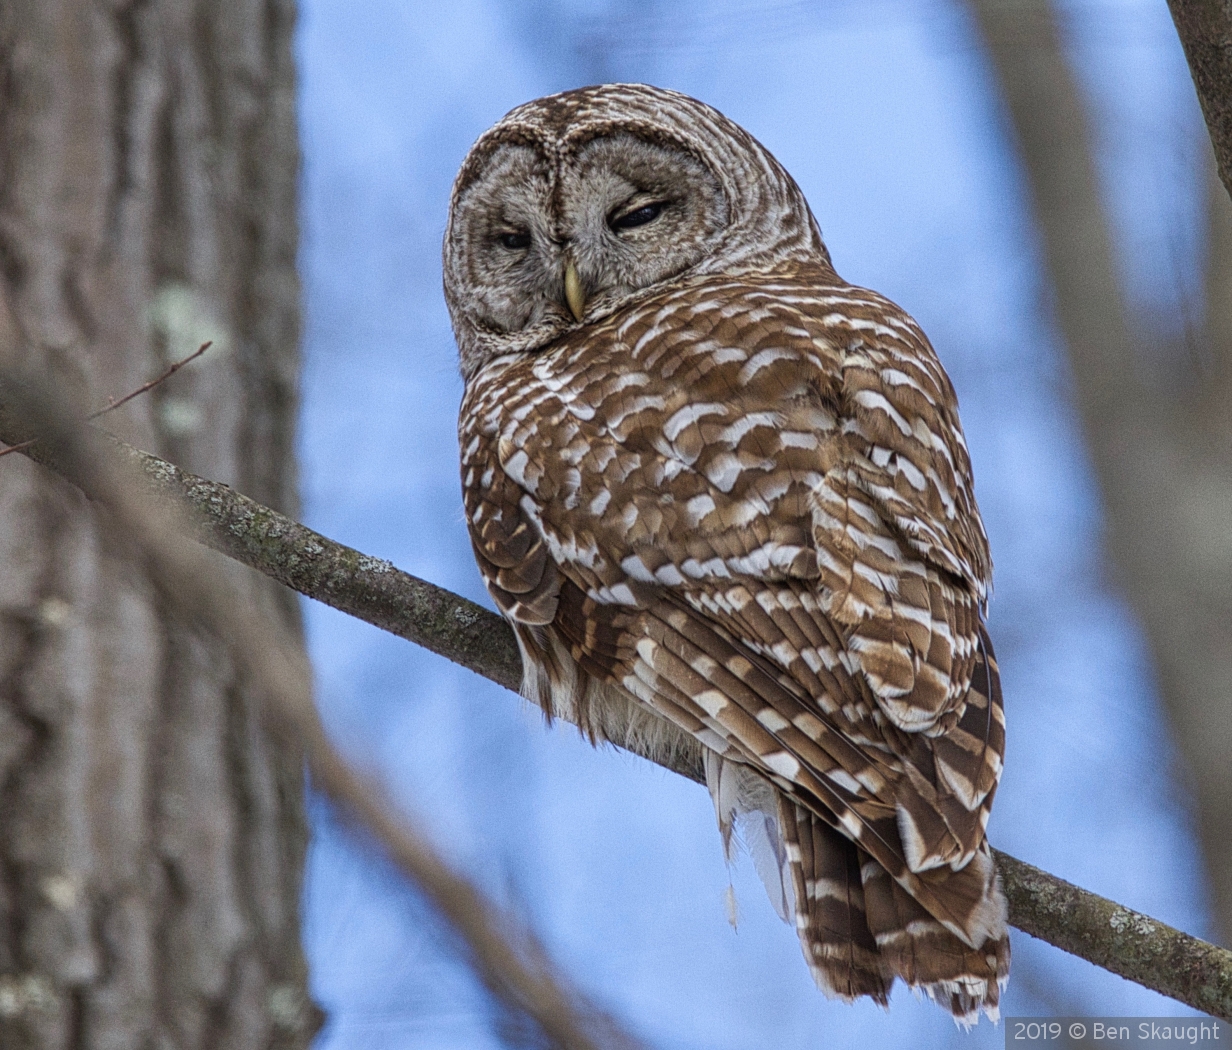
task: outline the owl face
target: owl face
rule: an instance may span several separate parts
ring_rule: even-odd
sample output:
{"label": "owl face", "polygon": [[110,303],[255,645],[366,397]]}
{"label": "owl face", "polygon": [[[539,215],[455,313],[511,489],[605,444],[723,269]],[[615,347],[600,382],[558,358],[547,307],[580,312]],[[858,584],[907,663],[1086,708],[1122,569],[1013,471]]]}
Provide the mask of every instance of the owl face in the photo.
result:
{"label": "owl face", "polygon": [[763,147],[716,111],[688,97],[642,85],[607,85],[537,100],[513,111],[479,140],[468,155],[455,185],[444,249],[445,292],[467,377],[492,356],[538,350],[566,332],[596,322],[620,307],[695,274],[769,265],[782,258],[826,256],[820,233],[797,186]]}
{"label": "owl face", "polygon": [[585,142],[556,164],[534,146],[509,143],[497,147],[481,175],[458,200],[455,227],[476,294],[473,302],[474,320],[491,332],[515,335],[537,327],[578,322],[641,289],[682,273],[711,250],[729,221],[727,201],[717,176],[703,163],[672,143],[653,143],[624,131]]}

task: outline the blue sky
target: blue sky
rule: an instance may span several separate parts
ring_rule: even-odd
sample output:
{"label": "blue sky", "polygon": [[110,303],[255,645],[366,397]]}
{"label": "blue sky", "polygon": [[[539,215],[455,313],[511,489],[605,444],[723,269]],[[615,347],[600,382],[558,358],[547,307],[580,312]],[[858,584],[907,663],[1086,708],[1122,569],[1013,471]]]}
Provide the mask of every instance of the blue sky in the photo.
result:
{"label": "blue sky", "polygon": [[[328,535],[486,604],[462,522],[455,429],[461,386],[440,285],[439,247],[453,174],[473,139],[514,105],[542,94],[604,80],[644,80],[697,95],[745,126],[776,154],[806,191],[841,275],[889,295],[919,318],[955,381],[997,569],[990,624],[1002,663],[1009,728],[1008,764],[989,831],[995,846],[1201,936],[1210,928],[1190,814],[1138,630],[1102,558],[1098,501],[1073,409],[1021,173],[1001,105],[964,9],[937,0],[665,4],[651,0],[416,3],[393,0],[304,0],[299,31],[305,357],[300,447],[307,523]],[[986,1023],[966,1036],[938,1009],[898,989],[890,1009],[827,1002],[811,984],[793,931],[776,918],[747,860],[727,871],[706,792],[634,757],[593,750],[567,725],[550,729],[516,697],[426,652],[311,602],[305,608],[322,709],[332,733],[489,891],[535,925],[569,974],[659,1048],[1001,1047],[1004,1034]],[[1168,329],[1195,307],[1203,137],[1192,88],[1164,5],[1134,0],[1066,4],[1062,21],[1098,132],[1096,145],[1128,290],[1142,320]],[[407,887],[318,804],[303,907],[314,993],[331,1016],[320,1050],[495,1047],[485,1000],[457,963],[453,943]],[[1018,933],[1005,1013],[1177,1014],[1185,1009]],[[730,877],[741,908],[738,930],[728,926],[722,901]]]}

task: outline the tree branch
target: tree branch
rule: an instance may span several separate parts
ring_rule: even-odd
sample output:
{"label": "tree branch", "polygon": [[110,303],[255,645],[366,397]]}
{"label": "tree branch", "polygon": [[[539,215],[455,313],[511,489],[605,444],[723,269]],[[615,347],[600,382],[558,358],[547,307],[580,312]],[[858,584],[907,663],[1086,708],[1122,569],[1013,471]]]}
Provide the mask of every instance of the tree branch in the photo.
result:
{"label": "tree branch", "polygon": [[[1186,370],[1176,354],[1155,360],[1143,353],[1141,325],[1134,324],[1119,287],[1113,239],[1101,196],[1082,96],[1063,49],[1052,0],[968,0],[1001,86],[1034,205],[1046,267],[1055,295],[1055,317],[1072,367],[1073,393],[1104,502],[1106,546],[1149,642],[1164,708],[1193,785],[1200,837],[1217,920],[1226,943],[1232,943],[1232,841],[1227,832],[1232,816],[1232,724],[1227,715],[1232,684],[1232,549],[1226,524],[1232,503],[1232,427],[1227,410],[1228,379],[1220,347],[1209,347],[1212,370],[1186,381]],[[1184,5],[1209,31],[1217,7],[1227,10],[1232,0],[1209,0],[1193,5]],[[1223,99],[1232,114],[1232,83]]]}
{"label": "tree branch", "polygon": [[[192,508],[189,527],[196,540],[314,599],[438,653],[513,691],[521,680],[520,659],[511,629],[500,617],[470,601],[327,538],[221,484],[202,479],[156,457],[111,440],[116,455],[141,469],[151,492],[169,505]],[[1013,926],[1119,975],[1217,1017],[1232,1021],[1232,953],[1084,890],[996,850]],[[0,388],[0,440],[16,445],[29,436],[11,412]],[[25,453],[49,468],[66,474],[50,446],[42,441]],[[703,771],[685,760],[664,767],[703,784]],[[68,474],[92,498],[105,498],[88,481]],[[386,825],[368,825],[386,842]]]}
{"label": "tree branch", "polygon": [[1168,0],[1168,5],[1188,62],[1216,156],[1221,180],[1228,193],[1232,197],[1232,0]]}
{"label": "tree branch", "polygon": [[[372,584],[393,573],[392,567],[315,537],[313,533],[221,485],[206,482],[112,440],[55,401],[44,381],[0,366],[0,439],[15,447],[36,438],[25,454],[55,471],[109,510],[118,542],[133,544],[144,558],[152,580],[171,609],[186,621],[200,624],[225,643],[241,672],[267,704],[265,715],[303,754],[316,785],[375,836],[395,864],[415,883],[463,941],[473,969],[494,996],[514,1014],[532,1021],[552,1046],[564,1050],[638,1050],[642,1045],[592,1003],[558,970],[537,938],[446,862],[419,828],[390,803],[378,786],[353,770],[327,737],[311,698],[311,673],[299,648],[288,639],[276,616],[265,615],[204,549],[181,539],[185,531],[233,556],[238,550],[263,551],[268,563],[286,565],[295,579],[294,565],[321,563],[330,577],[309,577],[326,590],[358,580],[371,610],[385,608],[391,593]],[[421,592],[403,586],[400,591],[422,616]],[[440,632],[441,622],[431,621],[422,628],[426,636]],[[177,485],[195,495],[191,501],[177,495]]]}
{"label": "tree branch", "polygon": [[1120,976],[1223,1020],[1232,1020],[1232,953],[1072,884],[994,848],[1009,907],[1010,923],[1019,929]]}

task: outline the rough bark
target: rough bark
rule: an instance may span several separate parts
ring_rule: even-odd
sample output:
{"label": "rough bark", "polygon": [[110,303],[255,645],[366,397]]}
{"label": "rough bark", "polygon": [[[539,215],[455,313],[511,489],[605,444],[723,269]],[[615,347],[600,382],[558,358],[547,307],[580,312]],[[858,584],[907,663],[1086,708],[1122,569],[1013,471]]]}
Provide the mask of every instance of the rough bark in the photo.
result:
{"label": "rough bark", "polygon": [[[311,668],[301,646],[276,611],[246,594],[233,573],[222,572],[214,554],[187,540],[190,503],[160,497],[135,464],[156,465],[165,477],[176,478],[177,469],[150,456],[116,456],[114,441],[77,422],[88,411],[55,392],[45,376],[8,365],[0,343],[0,416],[41,437],[30,450],[106,509],[99,519],[123,544],[141,552],[151,580],[170,612],[207,629],[222,645],[251,687],[264,721],[303,754],[315,785],[338,805],[343,815],[366,827],[457,935],[464,958],[494,998],[501,1024],[512,1024],[524,1037],[516,1043],[572,1050],[638,1050],[644,1045],[580,991],[556,964],[531,929],[451,867],[412,818],[397,811],[377,783],[358,774],[329,740],[313,702]],[[212,501],[256,509],[256,518],[276,527],[281,516],[220,484],[201,482],[203,488],[213,487]],[[272,532],[266,536],[266,548],[278,545]],[[361,570],[358,562],[380,563],[357,556],[351,566]],[[316,556],[311,546],[302,550],[310,562]],[[242,515],[232,527],[243,530]],[[224,1036],[219,1046],[234,1045]]]}
{"label": "rough bark", "polygon": [[[171,619],[141,567],[100,526],[96,511],[78,492],[12,456],[0,462],[0,1048],[305,1047],[316,1022],[306,994],[297,912],[305,839],[299,757],[274,749],[254,713],[255,697],[216,639]],[[292,451],[299,314],[295,271],[297,166],[291,0],[240,0],[222,5],[197,0],[5,0],[0,5],[0,336],[20,334],[26,360],[93,405],[125,393],[206,338],[216,344],[208,358],[108,418],[117,433],[296,513]],[[242,583],[298,633],[294,597],[244,576]]]}
{"label": "rough bark", "polygon": [[994,851],[1014,925],[1061,949],[1186,1004],[1202,1012],[1232,1022],[1232,951],[1187,935],[1159,921],[1080,888],[1000,851]]}
{"label": "rough bark", "polygon": [[[511,628],[500,617],[468,600],[329,539],[225,486],[193,475],[151,455],[112,440],[117,461],[139,468],[147,491],[188,515],[183,528],[204,544],[309,596],[444,656],[509,689],[517,690],[521,677],[520,659]],[[524,937],[457,877],[442,878],[445,866],[428,856],[420,834],[397,817],[343,766],[304,703],[297,731],[319,781],[376,835],[403,870],[425,890],[468,944],[490,989],[516,1010],[529,1013],[546,1032],[565,1020],[582,1032],[594,1032],[598,1045],[625,1045],[626,1037],[565,983],[559,983],[534,940],[517,950]],[[1232,953],[1078,887],[994,849],[1006,891],[1010,922],[1021,930],[1124,977],[1215,1016],[1232,1021]],[[25,449],[28,456],[80,484],[93,500],[109,501],[109,493],[41,441]],[[0,442],[21,445],[36,432],[22,422],[0,369]],[[705,772],[685,755],[664,758],[646,752],[643,756],[703,785]],[[516,957],[543,959],[526,972]],[[261,629],[255,624],[243,633],[249,642]],[[510,947],[486,943],[507,936]],[[636,737],[628,746],[639,754]]]}
{"label": "rough bark", "polygon": [[1232,0],[1169,0],[1168,5],[1185,52],[1215,152],[1219,174],[1226,191],[1232,197]]}

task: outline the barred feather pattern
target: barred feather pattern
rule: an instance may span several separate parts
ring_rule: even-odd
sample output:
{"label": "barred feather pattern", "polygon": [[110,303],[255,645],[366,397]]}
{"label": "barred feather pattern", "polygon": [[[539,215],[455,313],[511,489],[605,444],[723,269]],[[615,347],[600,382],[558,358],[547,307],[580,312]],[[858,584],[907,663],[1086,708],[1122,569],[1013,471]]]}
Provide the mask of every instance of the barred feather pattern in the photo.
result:
{"label": "barred feather pattern", "polygon": [[1010,963],[1004,904],[985,833],[1004,753],[1004,716],[995,659],[983,622],[992,568],[953,390],[923,332],[897,305],[839,279],[803,193],[775,158],[749,134],[703,102],[646,85],[615,84],[569,91],[518,107],[477,140],[456,178],[444,243],[444,284],[466,387],[459,420],[465,507],[475,554],[492,597],[513,626],[524,659],[524,691],[550,715],[568,715],[592,737],[703,765],[727,855],[743,835],[779,914],[794,919],[808,965],[826,994],[885,1002],[897,978],[934,998],[965,1024],[996,1009]]}
{"label": "barred feather pattern", "polygon": [[659,720],[664,747],[681,747],[681,733],[699,742],[716,761],[735,764],[771,784],[790,895],[805,956],[822,990],[848,1000],[865,994],[884,1004],[895,977],[933,997],[964,1021],[995,1011],[1010,960],[1003,901],[985,834],[1004,753],[1004,718],[995,657],[982,620],[992,569],[952,387],[918,325],[890,300],[840,281],[825,261],[787,261],[766,272],[697,276],[566,335],[536,353],[493,357],[469,378],[460,418],[465,507],[476,556],[495,603],[515,626],[527,669],[527,693],[549,712],[568,713],[600,740],[615,697]]}

